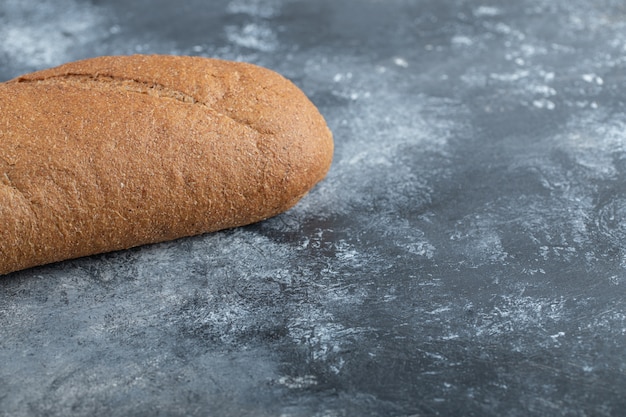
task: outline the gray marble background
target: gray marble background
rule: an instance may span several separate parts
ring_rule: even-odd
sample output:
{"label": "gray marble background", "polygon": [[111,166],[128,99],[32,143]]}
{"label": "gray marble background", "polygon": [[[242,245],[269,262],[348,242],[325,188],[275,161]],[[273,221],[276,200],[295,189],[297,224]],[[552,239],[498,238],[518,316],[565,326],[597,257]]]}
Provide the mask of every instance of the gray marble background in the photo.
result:
{"label": "gray marble background", "polygon": [[279,71],[300,86],[319,107],[336,137],[335,161],[328,177],[291,211],[253,226],[36,268],[0,277],[0,416],[8,416],[474,416],[620,416],[626,408],[626,6],[620,0],[281,0],[159,1],[0,0],[0,80],[80,58],[108,54],[155,53],[200,55],[252,62]]}

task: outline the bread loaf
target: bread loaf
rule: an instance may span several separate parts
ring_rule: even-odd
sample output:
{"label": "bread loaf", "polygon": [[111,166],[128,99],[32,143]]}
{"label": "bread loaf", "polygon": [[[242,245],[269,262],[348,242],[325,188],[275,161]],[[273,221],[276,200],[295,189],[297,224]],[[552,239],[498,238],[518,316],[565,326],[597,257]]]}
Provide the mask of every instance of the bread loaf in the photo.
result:
{"label": "bread loaf", "polygon": [[275,72],[249,64],[195,57],[165,56],[119,56],[88,59],[17,77],[0,85],[0,274],[58,261],[184,237],[257,222],[287,210],[325,176],[332,160],[333,137],[319,111],[295,85]]}

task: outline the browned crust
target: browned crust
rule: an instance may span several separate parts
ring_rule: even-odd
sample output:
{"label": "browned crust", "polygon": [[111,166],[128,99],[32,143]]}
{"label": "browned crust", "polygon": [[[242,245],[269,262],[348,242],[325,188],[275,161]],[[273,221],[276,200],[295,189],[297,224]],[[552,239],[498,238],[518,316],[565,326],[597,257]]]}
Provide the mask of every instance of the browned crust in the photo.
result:
{"label": "browned crust", "polygon": [[0,84],[0,266],[0,274],[50,262],[126,248],[252,223],[273,216],[293,206],[329,170],[333,149],[332,136],[319,112],[298,88],[275,72],[248,64],[202,58],[166,56],[99,57],[29,74]]}

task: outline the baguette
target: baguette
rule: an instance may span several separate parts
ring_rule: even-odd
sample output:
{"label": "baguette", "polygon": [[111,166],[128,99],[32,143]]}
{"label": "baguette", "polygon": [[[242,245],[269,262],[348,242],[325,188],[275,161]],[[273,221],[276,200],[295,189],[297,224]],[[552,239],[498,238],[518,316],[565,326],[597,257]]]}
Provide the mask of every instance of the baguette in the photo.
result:
{"label": "baguette", "polygon": [[333,137],[319,111],[295,85],[273,71],[249,64],[196,57],[138,55],[91,58],[24,75],[0,84],[0,275],[44,264],[245,225],[265,219],[287,210],[325,176],[332,162]]}

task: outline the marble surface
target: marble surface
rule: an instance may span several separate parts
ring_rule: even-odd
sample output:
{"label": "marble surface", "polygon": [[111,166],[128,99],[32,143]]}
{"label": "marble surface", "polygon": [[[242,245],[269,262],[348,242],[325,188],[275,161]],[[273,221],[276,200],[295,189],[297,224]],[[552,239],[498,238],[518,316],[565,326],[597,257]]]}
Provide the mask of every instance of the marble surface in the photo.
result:
{"label": "marble surface", "polygon": [[4,0],[0,4],[0,80],[80,58],[109,54],[154,53],[201,55],[251,62],[279,71],[300,86],[319,107],[335,135],[336,151],[330,175],[291,211],[253,226],[31,269],[0,278],[0,416],[284,416],[619,416],[626,406],[626,5],[620,0],[313,0],[152,1]]}

